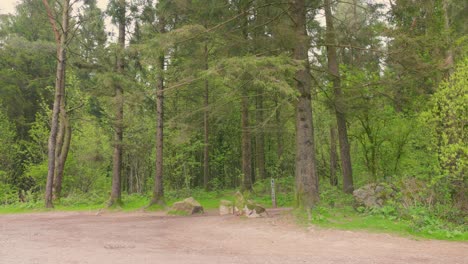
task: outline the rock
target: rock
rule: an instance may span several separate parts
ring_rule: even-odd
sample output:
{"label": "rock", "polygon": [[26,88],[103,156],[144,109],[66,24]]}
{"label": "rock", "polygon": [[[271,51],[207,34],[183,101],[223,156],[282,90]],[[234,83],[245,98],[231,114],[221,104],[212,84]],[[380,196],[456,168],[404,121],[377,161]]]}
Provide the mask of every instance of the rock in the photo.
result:
{"label": "rock", "polygon": [[175,213],[176,214],[181,213],[185,213],[189,215],[195,214],[198,213],[203,213],[204,211],[203,207],[192,197],[186,199],[185,200],[174,203],[172,207],[171,206],[171,211]]}
{"label": "rock", "polygon": [[362,206],[366,208],[379,208],[383,206],[386,201],[395,197],[396,192],[394,188],[388,185],[379,183],[381,184],[372,183],[374,184],[369,184],[362,187],[354,191],[353,194],[357,206]]}
{"label": "rock", "polygon": [[233,202],[226,200],[221,200],[220,203],[219,209],[219,213],[220,215],[224,215],[233,214],[234,206],[233,207]]}
{"label": "rock", "polygon": [[249,199],[245,205],[244,210],[243,210],[246,216],[250,218],[254,218],[261,217],[264,215],[262,214],[267,214],[266,209],[261,205],[250,200]]}
{"label": "rock", "polygon": [[244,215],[250,218],[261,217],[265,214],[267,214],[266,209],[261,205],[251,200],[245,200],[245,199],[242,194],[238,191],[237,191],[235,195],[234,212],[235,214],[240,215]]}
{"label": "rock", "polygon": [[234,209],[234,213],[241,215],[242,213],[243,208],[245,207],[245,203],[246,203],[245,199],[242,194],[238,191],[235,194]]}

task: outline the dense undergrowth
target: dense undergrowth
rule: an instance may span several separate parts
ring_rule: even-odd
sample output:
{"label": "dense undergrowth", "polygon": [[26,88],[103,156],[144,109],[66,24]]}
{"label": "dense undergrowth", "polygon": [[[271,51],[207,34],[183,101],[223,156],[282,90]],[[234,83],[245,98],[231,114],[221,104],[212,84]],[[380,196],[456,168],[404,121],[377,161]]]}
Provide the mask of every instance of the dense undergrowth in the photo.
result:
{"label": "dense undergrowth", "polygon": [[468,241],[468,235],[467,216],[457,211],[457,217],[454,219],[444,213],[454,209],[440,208],[431,208],[420,206],[403,207],[401,204],[390,202],[381,208],[365,209],[361,207],[356,207],[352,196],[338,192],[333,188],[327,187],[322,189],[321,201],[308,215],[304,210],[296,211],[299,220],[304,223],[312,223],[322,227],[331,228],[336,228],[350,230],[359,230],[361,229],[376,232],[388,232],[408,236],[436,239]]}
{"label": "dense undergrowth", "polygon": [[[391,201],[381,208],[367,209],[356,207],[352,195],[342,193],[335,187],[326,184],[322,184],[320,204],[308,212],[300,209],[293,211],[299,222],[306,225],[313,224],[325,228],[335,228],[347,230],[365,230],[373,232],[387,232],[407,236],[435,239],[468,241],[468,235],[467,216],[448,208],[442,206],[426,207],[422,205],[418,206],[404,207],[399,203]],[[207,192],[201,189],[183,189],[179,190],[168,190],[165,195],[167,207],[159,206],[147,207],[151,198],[151,194],[144,195],[138,194],[123,194],[123,206],[107,210],[128,211],[145,210],[149,211],[166,210],[176,201],[192,196],[206,209],[213,209],[217,208],[221,199],[232,200],[236,190],[219,190]],[[108,197],[94,193],[87,194],[71,194],[57,202],[54,210],[61,211],[92,211],[105,208]],[[43,207],[43,200],[34,194],[29,194],[26,202],[15,201],[11,203],[0,205],[0,214],[34,212],[47,211]],[[294,207],[293,178],[281,178],[276,181],[276,188],[277,206],[282,207]],[[255,183],[253,192],[245,193],[246,197],[268,207],[272,207],[270,181],[259,181]]]}

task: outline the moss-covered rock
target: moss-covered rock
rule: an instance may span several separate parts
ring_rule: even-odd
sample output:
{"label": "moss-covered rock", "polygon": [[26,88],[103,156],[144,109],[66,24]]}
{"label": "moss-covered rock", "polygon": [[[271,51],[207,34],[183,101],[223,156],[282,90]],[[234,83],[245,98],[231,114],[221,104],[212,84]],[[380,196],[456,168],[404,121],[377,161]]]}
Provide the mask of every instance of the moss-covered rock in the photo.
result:
{"label": "moss-covered rock", "polygon": [[220,215],[224,215],[233,214],[234,212],[234,207],[233,202],[226,200],[221,200],[220,202],[219,209],[219,213]]}
{"label": "moss-covered rock", "polygon": [[372,183],[374,184],[369,184],[362,187],[354,191],[353,194],[355,201],[357,207],[362,206],[366,208],[379,208],[383,206],[386,202],[396,196],[396,192],[395,188],[389,185],[381,183],[377,184],[378,183]]}
{"label": "moss-covered rock", "polygon": [[265,214],[267,214],[265,207],[251,200],[246,200],[242,194],[238,191],[235,195],[234,212],[235,214],[240,215],[244,215],[248,217],[261,217]]}
{"label": "moss-covered rock", "polygon": [[244,210],[245,215],[250,218],[262,217],[265,214],[267,214],[265,207],[251,200],[248,200],[245,205]]}
{"label": "moss-covered rock", "polygon": [[182,201],[176,202],[173,205],[170,210],[171,214],[180,215],[190,215],[198,213],[202,213],[205,211],[204,210],[200,203],[193,198],[194,197],[190,197]]}
{"label": "moss-covered rock", "polygon": [[242,214],[241,212],[245,206],[246,202],[245,198],[244,197],[240,191],[237,191],[234,196],[235,196],[234,203],[234,213],[238,214],[238,215]]}

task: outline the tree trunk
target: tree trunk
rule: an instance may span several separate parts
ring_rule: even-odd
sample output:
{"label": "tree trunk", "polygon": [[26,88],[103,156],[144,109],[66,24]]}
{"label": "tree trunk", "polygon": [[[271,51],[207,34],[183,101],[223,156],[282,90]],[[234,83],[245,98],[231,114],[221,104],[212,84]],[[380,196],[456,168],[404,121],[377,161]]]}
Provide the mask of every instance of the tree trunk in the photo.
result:
{"label": "tree trunk", "polygon": [[[122,163],[123,119],[123,111],[124,105],[123,88],[120,83],[115,83],[115,102],[116,106],[115,110],[116,112],[114,128],[115,129],[114,138],[113,165],[113,172],[111,196],[109,201],[108,206],[121,205],[121,181]],[[116,64],[116,72],[123,75],[124,69],[124,55],[123,55],[125,47],[125,31],[126,21],[125,15],[126,5],[125,0],[119,0],[120,17],[116,18],[119,22],[119,30],[118,41],[119,49]]]}
{"label": "tree trunk", "polygon": [[56,73],[55,91],[54,102],[52,112],[51,129],[48,142],[48,170],[45,195],[45,204],[46,208],[53,208],[53,190],[55,170],[55,164],[57,136],[59,128],[59,123],[60,105],[63,99],[63,93],[64,75],[66,67],[66,46],[69,17],[69,0],[63,0],[62,11],[62,34],[60,35],[54,19],[52,15],[52,11],[47,1],[48,0],[42,0],[47,10],[49,19],[55,34],[57,49],[57,60],[58,58]]}
{"label": "tree trunk", "polygon": [[244,91],[242,96],[241,109],[241,114],[242,144],[242,175],[243,173],[242,189],[250,191],[252,188],[252,172],[251,161],[252,157],[251,152],[252,151],[251,146],[251,140],[249,122],[249,105],[248,98]]}
{"label": "tree trunk", "polygon": [[60,114],[61,118],[60,123],[59,139],[62,141],[57,143],[57,151],[58,155],[56,155],[56,162],[55,175],[53,187],[54,191],[54,199],[59,200],[61,197],[62,185],[64,169],[68,154],[70,146],[71,140],[71,126],[63,103],[62,102],[63,108],[61,105]]}
{"label": "tree trunk", "polygon": [[259,89],[256,99],[256,121],[258,129],[257,129],[255,146],[256,154],[257,176],[256,176],[258,180],[262,180],[266,178],[265,162],[264,141],[264,132],[263,125],[264,121],[263,112],[263,99],[262,90]]}
{"label": "tree trunk", "polygon": [[281,113],[279,107],[279,98],[276,98],[275,103],[275,108],[276,106],[275,113],[275,119],[277,126],[276,136],[277,138],[277,159],[279,164],[278,165],[281,170],[284,170],[283,161],[284,144],[283,143],[283,126],[281,118]]}
{"label": "tree trunk", "polygon": [[63,86],[61,92],[63,96],[60,104],[59,117],[59,125],[55,149],[56,149],[55,154],[55,166],[54,170],[53,191],[53,200],[56,200],[60,198],[57,195],[57,186],[59,170],[59,162],[62,150],[64,144],[65,134],[65,127],[63,114],[65,110],[64,104],[65,98],[64,90],[63,89],[62,90]]}
{"label": "tree trunk", "polygon": [[343,178],[343,191],[347,193],[352,193],[354,189],[353,182],[352,169],[350,153],[350,147],[349,145],[347,131],[345,115],[340,112],[336,112],[338,131],[338,135],[340,147],[340,153],[341,163]]}
{"label": "tree trunk", "polygon": [[297,71],[295,76],[296,84],[299,95],[296,104],[296,162],[295,166],[296,190],[296,198],[298,207],[310,208],[314,206],[319,200],[317,167],[316,167],[312,110],[311,99],[311,85],[310,66],[308,58],[308,54],[309,42],[306,29],[306,9],[304,0],[292,0],[290,3],[292,12],[293,28],[296,37],[296,41],[293,53],[293,58],[303,62],[304,68]]}
{"label": "tree trunk", "polygon": [[62,94],[63,96],[60,104],[59,123],[59,129],[57,138],[56,149],[55,168],[53,186],[53,199],[58,200],[61,198],[62,182],[65,164],[67,158],[71,140],[71,128],[66,110],[65,104],[65,94],[66,74],[65,69],[61,69],[63,70],[61,83]]}
{"label": "tree trunk", "polygon": [[444,22],[444,26],[445,32],[447,35],[446,40],[448,47],[446,51],[446,56],[444,65],[447,70],[446,76],[447,78],[453,73],[454,69],[454,59],[451,40],[450,35],[450,17],[448,11],[449,13],[449,5],[448,0],[443,0],[443,6]]}
{"label": "tree trunk", "polygon": [[[250,131],[249,108],[248,87],[243,87],[241,93],[241,133],[242,169],[242,184],[241,189],[248,191],[252,190],[253,177],[252,170],[252,141]],[[245,1],[239,1],[239,11],[243,13],[242,20],[242,32],[244,41],[249,42],[249,37],[248,31],[249,23],[248,12],[246,12],[250,7],[251,2]]]}
{"label": "tree trunk", "polygon": [[[203,170],[204,180],[203,184],[205,190],[209,190],[209,183],[210,179],[209,170],[209,122],[208,117],[209,119],[209,109],[208,111],[209,103],[209,83],[207,78],[204,82],[205,87],[204,92],[204,140],[203,163]],[[209,67],[208,62],[208,48],[206,42],[204,47],[205,63],[205,70],[208,70]]]}
{"label": "tree trunk", "polygon": [[336,149],[336,128],[332,126],[330,126],[330,185],[335,186],[339,185],[338,184],[337,171],[338,163],[338,157]]}
{"label": "tree trunk", "polygon": [[160,70],[156,93],[157,95],[156,107],[157,113],[156,120],[157,124],[156,133],[156,164],[155,179],[154,183],[153,196],[150,205],[156,204],[165,205],[164,199],[163,176],[163,139],[164,117],[164,80],[163,76],[164,66],[164,56],[159,57],[159,64]]}
{"label": "tree trunk", "polygon": [[353,185],[352,168],[350,154],[350,149],[348,139],[345,113],[343,103],[339,69],[335,45],[333,46],[336,42],[332,13],[331,14],[330,0],[325,0],[325,11],[327,30],[326,39],[327,37],[327,43],[331,43],[333,45],[327,46],[328,68],[330,74],[331,74],[333,82],[335,102],[334,101],[340,148],[341,165],[343,177],[343,191],[347,193],[352,193],[354,188]]}

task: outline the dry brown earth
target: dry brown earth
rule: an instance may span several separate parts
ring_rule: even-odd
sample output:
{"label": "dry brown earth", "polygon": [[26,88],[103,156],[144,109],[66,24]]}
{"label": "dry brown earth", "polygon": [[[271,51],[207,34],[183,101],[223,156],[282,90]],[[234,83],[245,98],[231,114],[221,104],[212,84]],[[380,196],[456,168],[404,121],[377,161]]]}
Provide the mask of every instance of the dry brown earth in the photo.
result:
{"label": "dry brown earth", "polygon": [[59,212],[7,215],[0,216],[0,264],[44,264],[91,263],[95,264],[184,263],[225,263],[275,263],[279,264],[292,263],[360,263],[392,263],[453,263],[468,264],[468,243],[427,240],[416,240],[392,235],[298,227],[279,210],[271,212],[272,218],[247,219],[231,216],[217,216],[212,213],[204,216],[186,217],[169,217],[159,213],[105,213],[98,215],[92,212]]}

